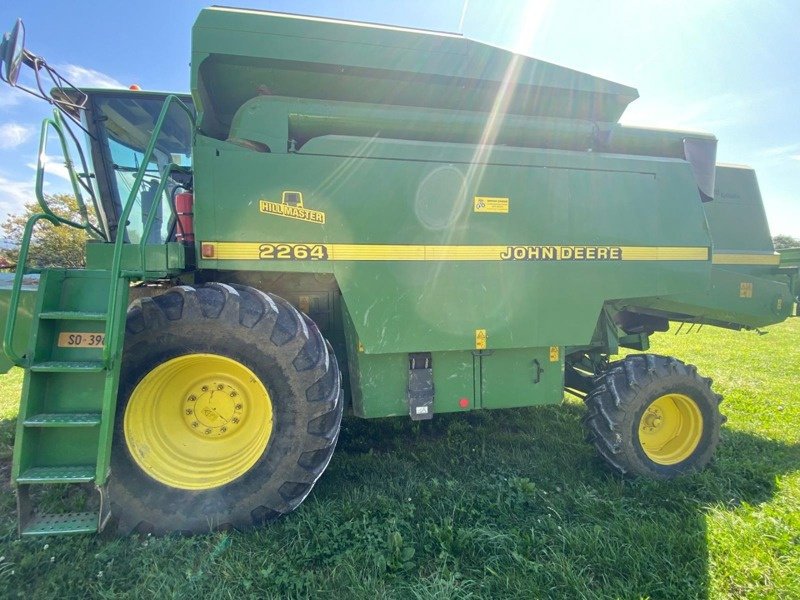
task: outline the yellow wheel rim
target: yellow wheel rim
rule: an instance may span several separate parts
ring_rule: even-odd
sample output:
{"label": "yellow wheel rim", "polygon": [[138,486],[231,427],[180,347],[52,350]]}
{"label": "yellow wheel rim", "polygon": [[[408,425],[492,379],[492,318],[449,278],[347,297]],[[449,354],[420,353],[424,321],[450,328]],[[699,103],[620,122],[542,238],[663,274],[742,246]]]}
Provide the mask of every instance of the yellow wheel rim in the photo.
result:
{"label": "yellow wheel rim", "polygon": [[126,442],[132,458],[149,476],[168,486],[190,490],[212,489],[233,481],[247,472],[260,458],[267,446],[272,430],[272,403],[266,388],[249,368],[230,358],[211,354],[190,354],[166,361],[149,372],[135,388],[126,407],[123,424]]}
{"label": "yellow wheel rim", "polygon": [[701,439],[703,431],[703,418],[698,404],[687,395],[673,393],[664,395],[656,399],[647,407],[640,420],[639,427],[639,439],[643,450],[649,459],[660,465],[675,465],[687,459],[696,449]]}

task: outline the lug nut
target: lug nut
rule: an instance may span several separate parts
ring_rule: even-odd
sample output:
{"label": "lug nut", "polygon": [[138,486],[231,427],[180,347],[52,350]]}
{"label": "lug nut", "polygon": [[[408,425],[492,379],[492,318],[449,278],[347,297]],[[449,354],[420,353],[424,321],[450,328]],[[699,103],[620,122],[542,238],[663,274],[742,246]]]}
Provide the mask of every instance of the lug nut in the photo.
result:
{"label": "lug nut", "polygon": [[235,417],[231,419],[231,422],[235,424],[239,423],[239,419],[236,417]]}
{"label": "lug nut", "polygon": [[201,391],[206,392],[207,392],[209,388],[207,387],[209,386],[205,385],[201,387]]}
{"label": "lug nut", "polygon": [[239,394],[235,391],[232,391],[230,394],[231,397],[235,397]]}
{"label": "lug nut", "polygon": [[224,389],[224,385],[220,384],[217,385],[217,390],[222,390]]}
{"label": "lug nut", "polygon": [[185,411],[187,415],[191,415],[193,412],[191,408],[187,408]]}
{"label": "lug nut", "polygon": [[244,406],[240,403],[238,403],[235,405],[235,409],[237,410],[241,410],[243,407]]}
{"label": "lug nut", "polygon": [[196,397],[194,395],[190,395],[187,400],[187,401],[192,402],[196,400]]}
{"label": "lug nut", "polygon": [[204,433],[207,435],[211,433],[213,431],[209,428],[207,428]]}
{"label": "lug nut", "polygon": [[191,423],[191,425],[193,428],[197,428],[199,425],[200,424],[196,421],[195,421]]}

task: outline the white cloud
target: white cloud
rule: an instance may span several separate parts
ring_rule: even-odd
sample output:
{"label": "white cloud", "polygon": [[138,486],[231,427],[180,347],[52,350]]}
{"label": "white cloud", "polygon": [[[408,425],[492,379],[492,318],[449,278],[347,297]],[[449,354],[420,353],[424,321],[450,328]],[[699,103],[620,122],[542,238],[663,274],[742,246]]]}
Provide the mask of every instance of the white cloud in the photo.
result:
{"label": "white cloud", "polygon": [[24,203],[35,200],[34,185],[31,179],[23,181],[9,179],[0,174],[0,213],[4,216],[8,214],[21,212],[20,211]]}
{"label": "white cloud", "polygon": [[800,154],[796,155],[794,155],[790,157],[791,159],[800,161]]}
{"label": "white cloud", "polygon": [[8,108],[20,104],[24,98],[31,98],[33,97],[19,90],[15,90],[4,83],[0,85],[0,108]]}
{"label": "white cloud", "polygon": [[35,131],[32,127],[11,122],[9,123],[0,124],[0,149],[9,149],[14,148],[22,144],[28,140]]}
{"label": "white cloud", "polygon": [[97,88],[122,88],[126,87],[120,82],[107,74],[88,68],[77,65],[69,64],[57,66],[57,71],[67,80],[74,85],[78,87]]}
{"label": "white cloud", "polygon": [[800,150],[800,143],[793,143],[795,144],[790,144],[772,147],[762,150],[760,154],[769,157],[779,157],[791,155],[788,157],[797,159],[800,155],[792,155]]}
{"label": "white cloud", "polygon": [[[67,181],[70,181],[69,173],[63,158],[58,158],[47,155],[42,155],[42,162],[45,167],[45,174],[55,176]],[[37,168],[37,163],[27,163],[26,166],[35,171]]]}

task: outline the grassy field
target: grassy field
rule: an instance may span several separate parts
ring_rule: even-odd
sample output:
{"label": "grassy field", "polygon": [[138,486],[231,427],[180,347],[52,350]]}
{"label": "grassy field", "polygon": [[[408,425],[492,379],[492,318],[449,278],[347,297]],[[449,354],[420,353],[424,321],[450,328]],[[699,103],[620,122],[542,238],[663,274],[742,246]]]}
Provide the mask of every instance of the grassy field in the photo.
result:
{"label": "grassy field", "polygon": [[346,418],[334,459],[309,498],[297,511],[272,526],[247,532],[227,532],[195,537],[101,539],[97,536],[16,540],[13,493],[6,483],[21,376],[18,370],[0,378],[0,596],[49,597],[348,598],[707,598],[800,598],[800,318],[760,334],[707,329],[688,335],[663,334],[654,338],[653,351],[694,362],[726,398],[722,406],[729,418],[716,459],[707,471],[672,482],[624,480],[611,474],[584,443],[580,420],[585,408],[573,398],[559,407],[441,416],[421,425],[400,419],[365,422]]}

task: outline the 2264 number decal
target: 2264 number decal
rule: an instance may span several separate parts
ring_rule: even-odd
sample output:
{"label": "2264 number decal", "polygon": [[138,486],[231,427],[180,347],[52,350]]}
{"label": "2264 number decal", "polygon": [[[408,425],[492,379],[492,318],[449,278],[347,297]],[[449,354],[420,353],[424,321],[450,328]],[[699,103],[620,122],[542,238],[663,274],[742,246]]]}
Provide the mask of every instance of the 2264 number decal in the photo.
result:
{"label": "2264 number decal", "polygon": [[328,260],[328,250],[325,245],[317,244],[296,244],[278,243],[274,244],[267,243],[259,245],[259,258],[263,260]]}

